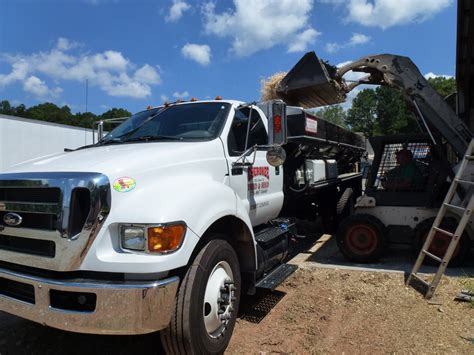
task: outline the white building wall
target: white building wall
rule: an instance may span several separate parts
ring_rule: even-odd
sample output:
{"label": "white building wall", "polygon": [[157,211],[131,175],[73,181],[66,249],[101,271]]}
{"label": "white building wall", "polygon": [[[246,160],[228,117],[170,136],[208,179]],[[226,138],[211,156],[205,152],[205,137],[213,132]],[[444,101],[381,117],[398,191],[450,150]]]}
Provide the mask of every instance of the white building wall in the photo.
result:
{"label": "white building wall", "polygon": [[0,115],[0,171],[26,160],[51,154],[63,152],[65,148],[74,149],[87,144],[92,144],[93,140],[92,130],[64,125],[10,116],[4,115]]}

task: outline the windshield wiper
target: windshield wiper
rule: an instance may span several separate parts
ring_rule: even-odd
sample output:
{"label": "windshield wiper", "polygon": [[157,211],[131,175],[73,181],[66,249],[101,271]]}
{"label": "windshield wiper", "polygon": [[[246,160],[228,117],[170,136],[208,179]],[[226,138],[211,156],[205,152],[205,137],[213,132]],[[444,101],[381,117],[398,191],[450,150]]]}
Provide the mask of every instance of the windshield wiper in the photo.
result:
{"label": "windshield wiper", "polygon": [[123,141],[124,142],[145,141],[145,142],[149,141],[168,140],[174,140],[178,141],[179,140],[184,140],[182,139],[184,138],[175,136],[159,135],[144,135],[146,136],[141,136],[128,139]]}
{"label": "windshield wiper", "polygon": [[124,143],[122,139],[116,138],[110,138],[112,139],[103,140],[99,141],[99,142],[83,146],[80,147],[76,149],[68,150],[71,151],[81,150],[83,149],[101,146],[111,144],[117,144]]}

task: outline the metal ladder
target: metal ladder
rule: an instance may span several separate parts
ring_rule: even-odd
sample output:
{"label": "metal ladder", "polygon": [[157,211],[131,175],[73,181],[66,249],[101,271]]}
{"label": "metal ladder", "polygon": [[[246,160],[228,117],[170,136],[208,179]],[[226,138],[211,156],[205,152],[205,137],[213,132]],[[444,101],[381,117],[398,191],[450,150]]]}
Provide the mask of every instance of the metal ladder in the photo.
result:
{"label": "metal ladder", "polygon": [[[427,287],[424,297],[428,299],[432,298],[457,246],[465,228],[469,221],[471,213],[474,208],[474,195],[468,196],[462,201],[469,200],[466,207],[459,205],[455,205],[452,200],[456,193],[457,188],[461,185],[467,186],[467,188],[474,186],[474,181],[468,180],[462,180],[462,176],[469,164],[474,161],[474,139],[472,139],[462,161],[458,172],[453,180],[443,203],[436,217],[420,253],[411,272],[406,281],[408,287],[413,279],[417,280]],[[436,233],[442,233],[452,238],[444,256],[441,258],[429,252],[429,248]],[[431,282],[425,281],[418,273],[425,257],[433,259],[440,263],[437,271]],[[454,233],[445,230],[439,227],[448,210],[457,212],[462,216]]]}

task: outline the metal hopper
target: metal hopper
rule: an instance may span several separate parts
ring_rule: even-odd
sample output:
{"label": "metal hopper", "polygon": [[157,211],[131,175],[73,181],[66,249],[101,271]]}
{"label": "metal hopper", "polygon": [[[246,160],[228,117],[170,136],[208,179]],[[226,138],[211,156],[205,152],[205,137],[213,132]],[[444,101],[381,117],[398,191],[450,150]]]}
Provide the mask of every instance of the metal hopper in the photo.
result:
{"label": "metal hopper", "polygon": [[344,102],[346,97],[342,85],[336,80],[337,68],[329,65],[323,62],[316,56],[315,52],[307,52],[300,60],[288,73],[281,81],[277,90],[277,94],[289,105],[309,108],[330,105]]}

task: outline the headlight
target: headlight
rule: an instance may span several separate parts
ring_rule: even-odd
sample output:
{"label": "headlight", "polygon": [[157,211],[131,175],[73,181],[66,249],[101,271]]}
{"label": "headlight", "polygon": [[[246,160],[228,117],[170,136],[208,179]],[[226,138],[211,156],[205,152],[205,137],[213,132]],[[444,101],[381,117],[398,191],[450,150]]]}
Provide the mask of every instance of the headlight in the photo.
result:
{"label": "headlight", "polygon": [[125,249],[137,251],[143,251],[151,253],[169,253],[178,250],[183,242],[186,231],[186,225],[182,222],[175,222],[177,223],[172,223],[153,226],[123,225],[120,226],[120,241],[122,249]]}
{"label": "headlight", "polygon": [[146,240],[145,227],[131,226],[122,225],[120,230],[121,236],[121,245],[123,249],[128,249],[132,250],[145,251],[146,247]]}

